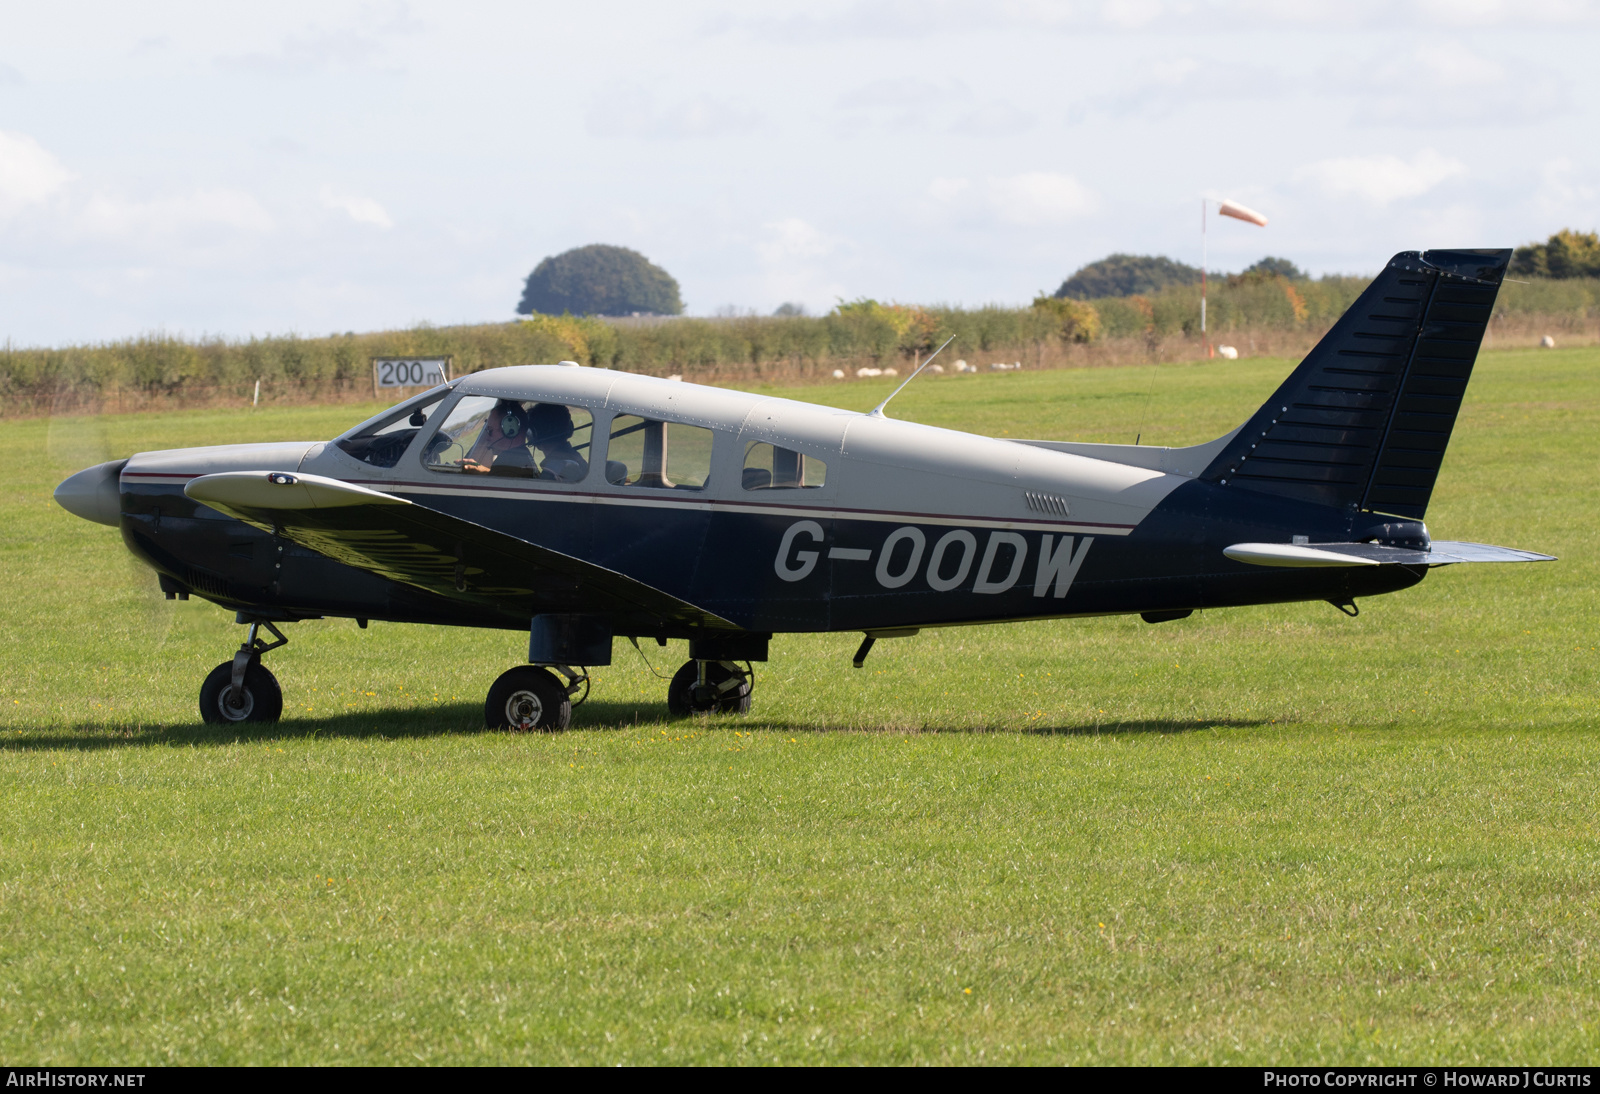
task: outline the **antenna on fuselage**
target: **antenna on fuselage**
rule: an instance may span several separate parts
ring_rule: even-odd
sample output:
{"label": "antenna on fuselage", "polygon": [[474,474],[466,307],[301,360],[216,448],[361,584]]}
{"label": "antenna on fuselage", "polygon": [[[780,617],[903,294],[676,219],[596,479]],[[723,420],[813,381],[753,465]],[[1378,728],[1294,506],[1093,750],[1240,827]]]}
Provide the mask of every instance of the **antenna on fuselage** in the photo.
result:
{"label": "antenna on fuselage", "polygon": [[868,416],[885,417],[883,410],[893,398],[902,390],[942,352],[954,339],[955,335],[952,335],[925,361],[876,407],[870,412]]}

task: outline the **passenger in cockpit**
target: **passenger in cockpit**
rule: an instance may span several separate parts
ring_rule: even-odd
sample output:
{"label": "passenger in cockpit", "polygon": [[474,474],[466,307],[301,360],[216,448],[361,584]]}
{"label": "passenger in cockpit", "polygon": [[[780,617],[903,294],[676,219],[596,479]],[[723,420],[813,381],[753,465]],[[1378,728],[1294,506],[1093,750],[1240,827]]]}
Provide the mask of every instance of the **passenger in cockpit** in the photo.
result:
{"label": "passenger in cockpit", "polygon": [[532,476],[536,472],[532,454],[528,448],[528,417],[518,403],[501,399],[487,414],[482,432],[460,464],[462,471]]}
{"label": "passenger in cockpit", "polygon": [[540,403],[531,407],[528,412],[528,444],[539,451],[542,457],[538,478],[566,482],[578,482],[588,474],[588,463],[571,443],[575,427],[570,409],[564,405]]}

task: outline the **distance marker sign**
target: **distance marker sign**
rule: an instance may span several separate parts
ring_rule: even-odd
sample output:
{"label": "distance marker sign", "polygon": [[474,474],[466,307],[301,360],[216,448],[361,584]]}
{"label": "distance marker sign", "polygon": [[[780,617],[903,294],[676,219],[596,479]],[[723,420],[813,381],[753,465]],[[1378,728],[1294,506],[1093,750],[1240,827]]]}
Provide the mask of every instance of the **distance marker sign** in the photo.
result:
{"label": "distance marker sign", "polygon": [[453,358],[449,356],[434,357],[372,357],[375,391],[395,388],[436,386],[449,380]]}

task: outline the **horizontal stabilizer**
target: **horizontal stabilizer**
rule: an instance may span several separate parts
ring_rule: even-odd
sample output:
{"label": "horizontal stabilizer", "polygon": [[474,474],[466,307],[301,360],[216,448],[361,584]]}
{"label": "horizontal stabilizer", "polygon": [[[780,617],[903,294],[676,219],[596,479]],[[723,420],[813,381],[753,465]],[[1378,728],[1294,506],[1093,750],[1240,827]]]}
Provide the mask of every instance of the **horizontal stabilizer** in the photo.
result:
{"label": "horizontal stabilizer", "polygon": [[1303,545],[1258,543],[1240,543],[1224,548],[1224,554],[1231,559],[1253,565],[1284,568],[1315,568],[1380,566],[1379,561],[1331,550]]}
{"label": "horizontal stabilizer", "polygon": [[1429,549],[1402,548],[1370,543],[1281,544],[1253,543],[1235,544],[1224,549],[1224,554],[1233,560],[1259,566],[1295,568],[1354,567],[1381,565],[1437,566],[1469,562],[1526,562],[1555,560],[1554,556],[1510,548],[1456,541],[1434,541]]}
{"label": "horizontal stabilizer", "polygon": [[507,618],[527,621],[534,614],[575,612],[610,616],[618,633],[651,633],[663,627],[738,630],[734,623],[629,576],[403,499],[329,478],[296,473],[257,471],[223,473],[198,477],[185,486],[187,496],[245,522],[355,568],[457,601],[479,605]]}

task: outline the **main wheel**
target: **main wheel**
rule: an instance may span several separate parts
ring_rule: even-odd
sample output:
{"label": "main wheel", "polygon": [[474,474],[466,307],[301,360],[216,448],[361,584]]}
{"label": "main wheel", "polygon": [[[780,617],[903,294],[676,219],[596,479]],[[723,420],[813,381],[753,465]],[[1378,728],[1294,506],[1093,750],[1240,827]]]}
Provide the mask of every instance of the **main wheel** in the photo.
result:
{"label": "main wheel", "polygon": [[504,673],[494,683],[489,691],[485,707],[486,725],[491,729],[562,731],[569,726],[571,714],[570,696],[554,674],[545,669],[532,666],[519,666]]}
{"label": "main wheel", "polygon": [[698,662],[689,660],[673,677],[668,692],[669,713],[675,717],[714,713],[747,713],[750,707],[751,679],[731,662],[711,661],[706,663],[705,686],[699,684]]}
{"label": "main wheel", "polygon": [[255,659],[247,666],[242,686],[242,694],[236,703],[229,703],[233,666],[231,660],[215,667],[207,676],[200,691],[199,704],[203,722],[216,725],[277,722],[281,716],[283,703],[281,688],[273,675]]}

